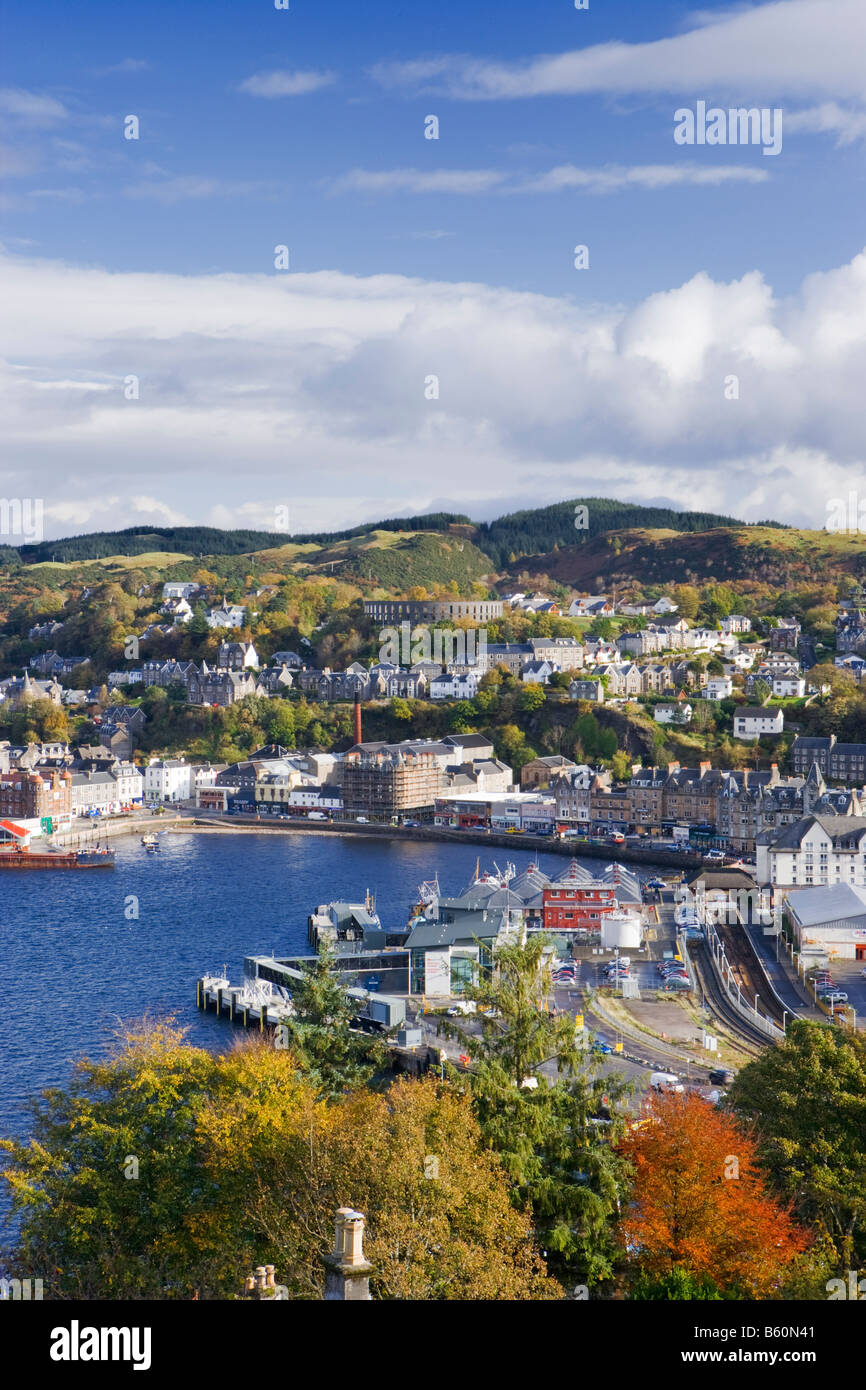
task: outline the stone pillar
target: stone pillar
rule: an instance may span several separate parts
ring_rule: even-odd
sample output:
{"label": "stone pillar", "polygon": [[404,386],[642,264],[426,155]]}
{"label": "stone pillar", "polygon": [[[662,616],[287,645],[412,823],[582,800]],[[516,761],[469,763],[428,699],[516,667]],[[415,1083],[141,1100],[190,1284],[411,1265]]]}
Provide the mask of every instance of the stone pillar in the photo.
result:
{"label": "stone pillar", "polygon": [[363,1241],[365,1218],[363,1214],[351,1208],[345,1207],[337,1210],[335,1221],[335,1246],[332,1252],[323,1258],[326,1270],[324,1301],[370,1301],[369,1278],[372,1268],[364,1256]]}

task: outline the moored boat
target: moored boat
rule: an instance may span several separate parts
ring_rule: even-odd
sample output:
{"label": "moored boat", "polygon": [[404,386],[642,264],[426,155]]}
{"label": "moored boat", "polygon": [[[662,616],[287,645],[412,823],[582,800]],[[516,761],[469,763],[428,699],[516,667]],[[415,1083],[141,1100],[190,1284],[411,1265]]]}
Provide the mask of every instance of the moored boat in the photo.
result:
{"label": "moored boat", "polygon": [[28,849],[15,848],[8,850],[0,850],[0,870],[67,870],[115,867],[115,851],[111,849],[95,849],[67,852],[54,851],[34,852]]}

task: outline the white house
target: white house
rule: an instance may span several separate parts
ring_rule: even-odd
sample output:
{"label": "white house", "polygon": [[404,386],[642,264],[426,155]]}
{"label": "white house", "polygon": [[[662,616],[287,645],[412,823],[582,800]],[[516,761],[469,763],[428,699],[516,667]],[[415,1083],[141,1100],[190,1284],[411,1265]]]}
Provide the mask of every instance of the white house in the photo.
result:
{"label": "white house", "polygon": [[758,653],[754,650],[747,647],[740,647],[736,651],[732,651],[725,659],[730,662],[734,669],[740,672],[751,670],[754,665]]}
{"label": "white house", "polygon": [[547,684],[555,669],[548,660],[527,662],[523,667],[521,674],[521,678],[523,682]]}
{"label": "white house", "polygon": [[752,630],[751,620],[747,616],[736,614],[732,614],[720,620],[719,625],[721,631],[727,635],[746,633]]}
{"label": "white house", "polygon": [[763,736],[779,736],[784,730],[784,714],[781,708],[772,709],[763,707],[744,707],[734,713],[734,738],[746,740],[756,740]]}
{"label": "white house", "polygon": [[195,794],[195,767],[182,759],[170,759],[164,760],[152,759],[144,771],[144,796],[146,802],[161,803],[170,803],[192,799]]}
{"label": "white house", "polygon": [[696,627],[687,631],[684,636],[684,646],[690,650],[714,650],[722,646],[722,636],[717,630],[706,627]]}
{"label": "white house", "polygon": [[601,595],[585,595],[574,598],[569,608],[569,616],[576,617],[587,617],[612,616],[614,612],[614,607],[607,596]]}
{"label": "white house", "polygon": [[182,599],[187,600],[199,590],[200,586],[196,583],[176,581],[169,581],[164,583],[162,592],[163,596],[163,600],[174,599]]}
{"label": "white house", "polygon": [[806,683],[804,678],[793,676],[774,676],[772,682],[772,693],[774,697],[779,698],[791,697],[804,698],[806,691]]}
{"label": "white house", "polygon": [[208,626],[212,628],[239,628],[244,626],[246,609],[242,606],[234,604],[208,610],[207,618]]}
{"label": "white house", "polygon": [[662,724],[675,724],[682,725],[687,724],[691,721],[693,713],[693,707],[689,702],[672,704],[660,704],[655,706],[653,713],[655,722]]}
{"label": "white house", "polygon": [[115,671],[109,673],[107,682],[109,690],[127,685],[140,684],[143,682],[143,670],[139,668],[126,671]]}
{"label": "white house", "polygon": [[733,690],[733,680],[728,676],[722,677],[708,677],[706,685],[702,692],[702,697],[707,700],[718,701],[731,697]]}
{"label": "white house", "polygon": [[433,677],[429,684],[429,695],[431,699],[470,700],[477,694],[482,674],[476,670],[470,670],[463,673],[441,673],[437,676]]}
{"label": "white house", "polygon": [[118,762],[110,770],[110,774],[115,779],[117,799],[120,805],[140,804],[144,797],[144,779],[140,769],[130,762]]}
{"label": "white house", "polygon": [[171,618],[174,626],[187,623],[193,618],[193,610],[186,598],[169,598],[162,603],[159,612]]}

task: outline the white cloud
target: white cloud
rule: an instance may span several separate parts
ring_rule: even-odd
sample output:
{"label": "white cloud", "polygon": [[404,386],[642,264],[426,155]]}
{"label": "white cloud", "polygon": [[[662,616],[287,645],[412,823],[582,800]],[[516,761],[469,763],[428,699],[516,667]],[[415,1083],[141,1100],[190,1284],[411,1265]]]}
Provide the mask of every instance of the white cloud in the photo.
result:
{"label": "white cloud", "polygon": [[477,194],[491,191],[509,179],[506,172],[494,170],[465,170],[445,169],[426,171],[410,168],[377,171],[355,169],[337,179],[332,186],[335,192],[351,191],[377,193],[406,192],[444,194]]}
{"label": "white cloud", "polygon": [[767,170],[732,165],[704,166],[683,163],[671,165],[652,165],[625,167],[609,165],[601,168],[580,168],[570,164],[560,166],[518,185],[516,192],[553,192],[575,188],[594,193],[606,193],[625,188],[640,188],[650,190],[684,185],[715,186],[732,182],[758,183],[767,180]]}
{"label": "white cloud", "polygon": [[115,64],[101,68],[92,70],[93,75],[100,77],[130,73],[149,70],[151,65],[147,60],[130,58],[128,57]]}
{"label": "white cloud", "polygon": [[866,7],[861,0],[772,0],[768,3],[698,17],[695,27],[672,37],[641,43],[607,42],[560,54],[539,56],[521,63],[503,63],[457,55],[425,61],[379,64],[371,73],[382,85],[413,90],[432,90],[463,99],[506,99],[588,93],[692,93],[697,97],[730,93],[767,104],[779,98],[866,99]]}
{"label": "white cloud", "polygon": [[0,88],[0,111],[28,125],[37,126],[47,126],[66,119],[69,114],[61,102],[54,98],[18,88]]}
{"label": "white cloud", "polygon": [[[0,355],[11,363],[0,375],[6,495],[25,495],[37,476],[48,506],[86,507],[102,494],[112,497],[111,525],[165,507],[197,522],[225,506],[234,517],[262,518],[286,504],[302,529],[322,529],[424,506],[420,492],[466,500],[466,511],[489,516],[517,495],[544,500],[590,492],[720,510],[753,519],[767,515],[822,526],[828,498],[863,483],[862,383],[866,374],[866,251],[840,268],[810,275],[794,296],[779,299],[758,270],[724,284],[703,273],[629,307],[596,305],[470,283],[440,283],[395,276],[356,278],[332,272],[284,275],[179,275],[114,272],[23,257],[0,257]],[[123,378],[138,375],[139,400],[124,399]],[[425,380],[439,376],[439,400],[425,400]],[[725,399],[725,382],[732,374],[739,378],[739,399]],[[42,391],[35,411],[33,380],[58,384]],[[102,514],[79,525],[109,524]]]}
{"label": "white cloud", "polygon": [[785,132],[832,133],[837,136],[836,146],[844,146],[866,137],[866,109],[841,108],[836,102],[828,102],[797,112],[785,113]]}
{"label": "white cloud", "polygon": [[304,95],[331,85],[336,81],[336,74],[328,71],[277,71],[256,73],[239,84],[239,90],[253,96],[268,99],[276,99],[289,96]]}
{"label": "white cloud", "polygon": [[542,174],[526,177],[499,170],[462,170],[446,169],[429,171],[407,168],[377,171],[355,169],[335,180],[331,188],[335,192],[446,194],[473,195],[493,192],[524,193],[552,193],[577,188],[590,193],[607,193],[626,188],[660,189],[673,186],[696,185],[713,186],[733,182],[760,183],[769,177],[766,170],[731,165],[701,166],[691,163],[626,167],[611,165],[598,168],[582,168],[569,164],[559,166]]}
{"label": "white cloud", "polygon": [[147,199],[169,204],[190,200],[196,200],[214,197],[242,197],[266,193],[272,186],[264,181],[227,180],[222,178],[197,175],[181,175],[157,180],[150,180],[127,186],[123,191],[125,196],[136,199]]}

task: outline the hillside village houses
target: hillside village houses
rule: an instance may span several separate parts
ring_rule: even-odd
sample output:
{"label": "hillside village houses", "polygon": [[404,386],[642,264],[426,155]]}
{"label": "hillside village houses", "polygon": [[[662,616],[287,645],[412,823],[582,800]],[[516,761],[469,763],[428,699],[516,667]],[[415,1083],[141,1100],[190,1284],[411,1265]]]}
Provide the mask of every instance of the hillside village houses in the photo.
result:
{"label": "hillside village houses", "polygon": [[[548,684],[554,672],[580,672],[579,680],[591,681],[583,695],[578,684],[572,683],[571,699],[616,699],[676,693],[684,689],[704,687],[707,698],[719,700],[733,695],[732,676],[755,658],[754,651],[739,651],[736,637],[690,626],[683,618],[654,616],[658,619],[639,632],[622,634],[613,644],[602,638],[534,637],[522,642],[479,644],[475,662],[453,660],[442,665],[423,660],[405,668],[384,660],[373,663],[353,662],[343,671],[311,667],[297,652],[277,652],[263,669],[254,642],[221,642],[215,667],[190,661],[150,658],[124,672],[110,672],[109,689],[131,685],[184,686],[191,704],[228,706],[250,694],[278,696],[296,688],[309,698],[325,701],[353,700],[356,692],[363,701],[391,698],[472,699],[483,674],[500,667],[519,680]],[[767,655],[751,679],[800,678],[802,673],[795,655],[785,651]],[[701,652],[719,655],[731,685],[690,667]],[[13,681],[0,683],[0,698],[29,698]],[[47,652],[43,660],[50,665],[61,660],[64,672],[87,657],[61,658]],[[632,649],[653,651],[655,661],[639,661]],[[235,605],[219,611],[234,618],[244,611]],[[52,689],[43,693],[59,703],[62,692]],[[168,602],[184,603],[183,594],[171,594]],[[796,691],[799,686],[786,685],[780,689]]]}

